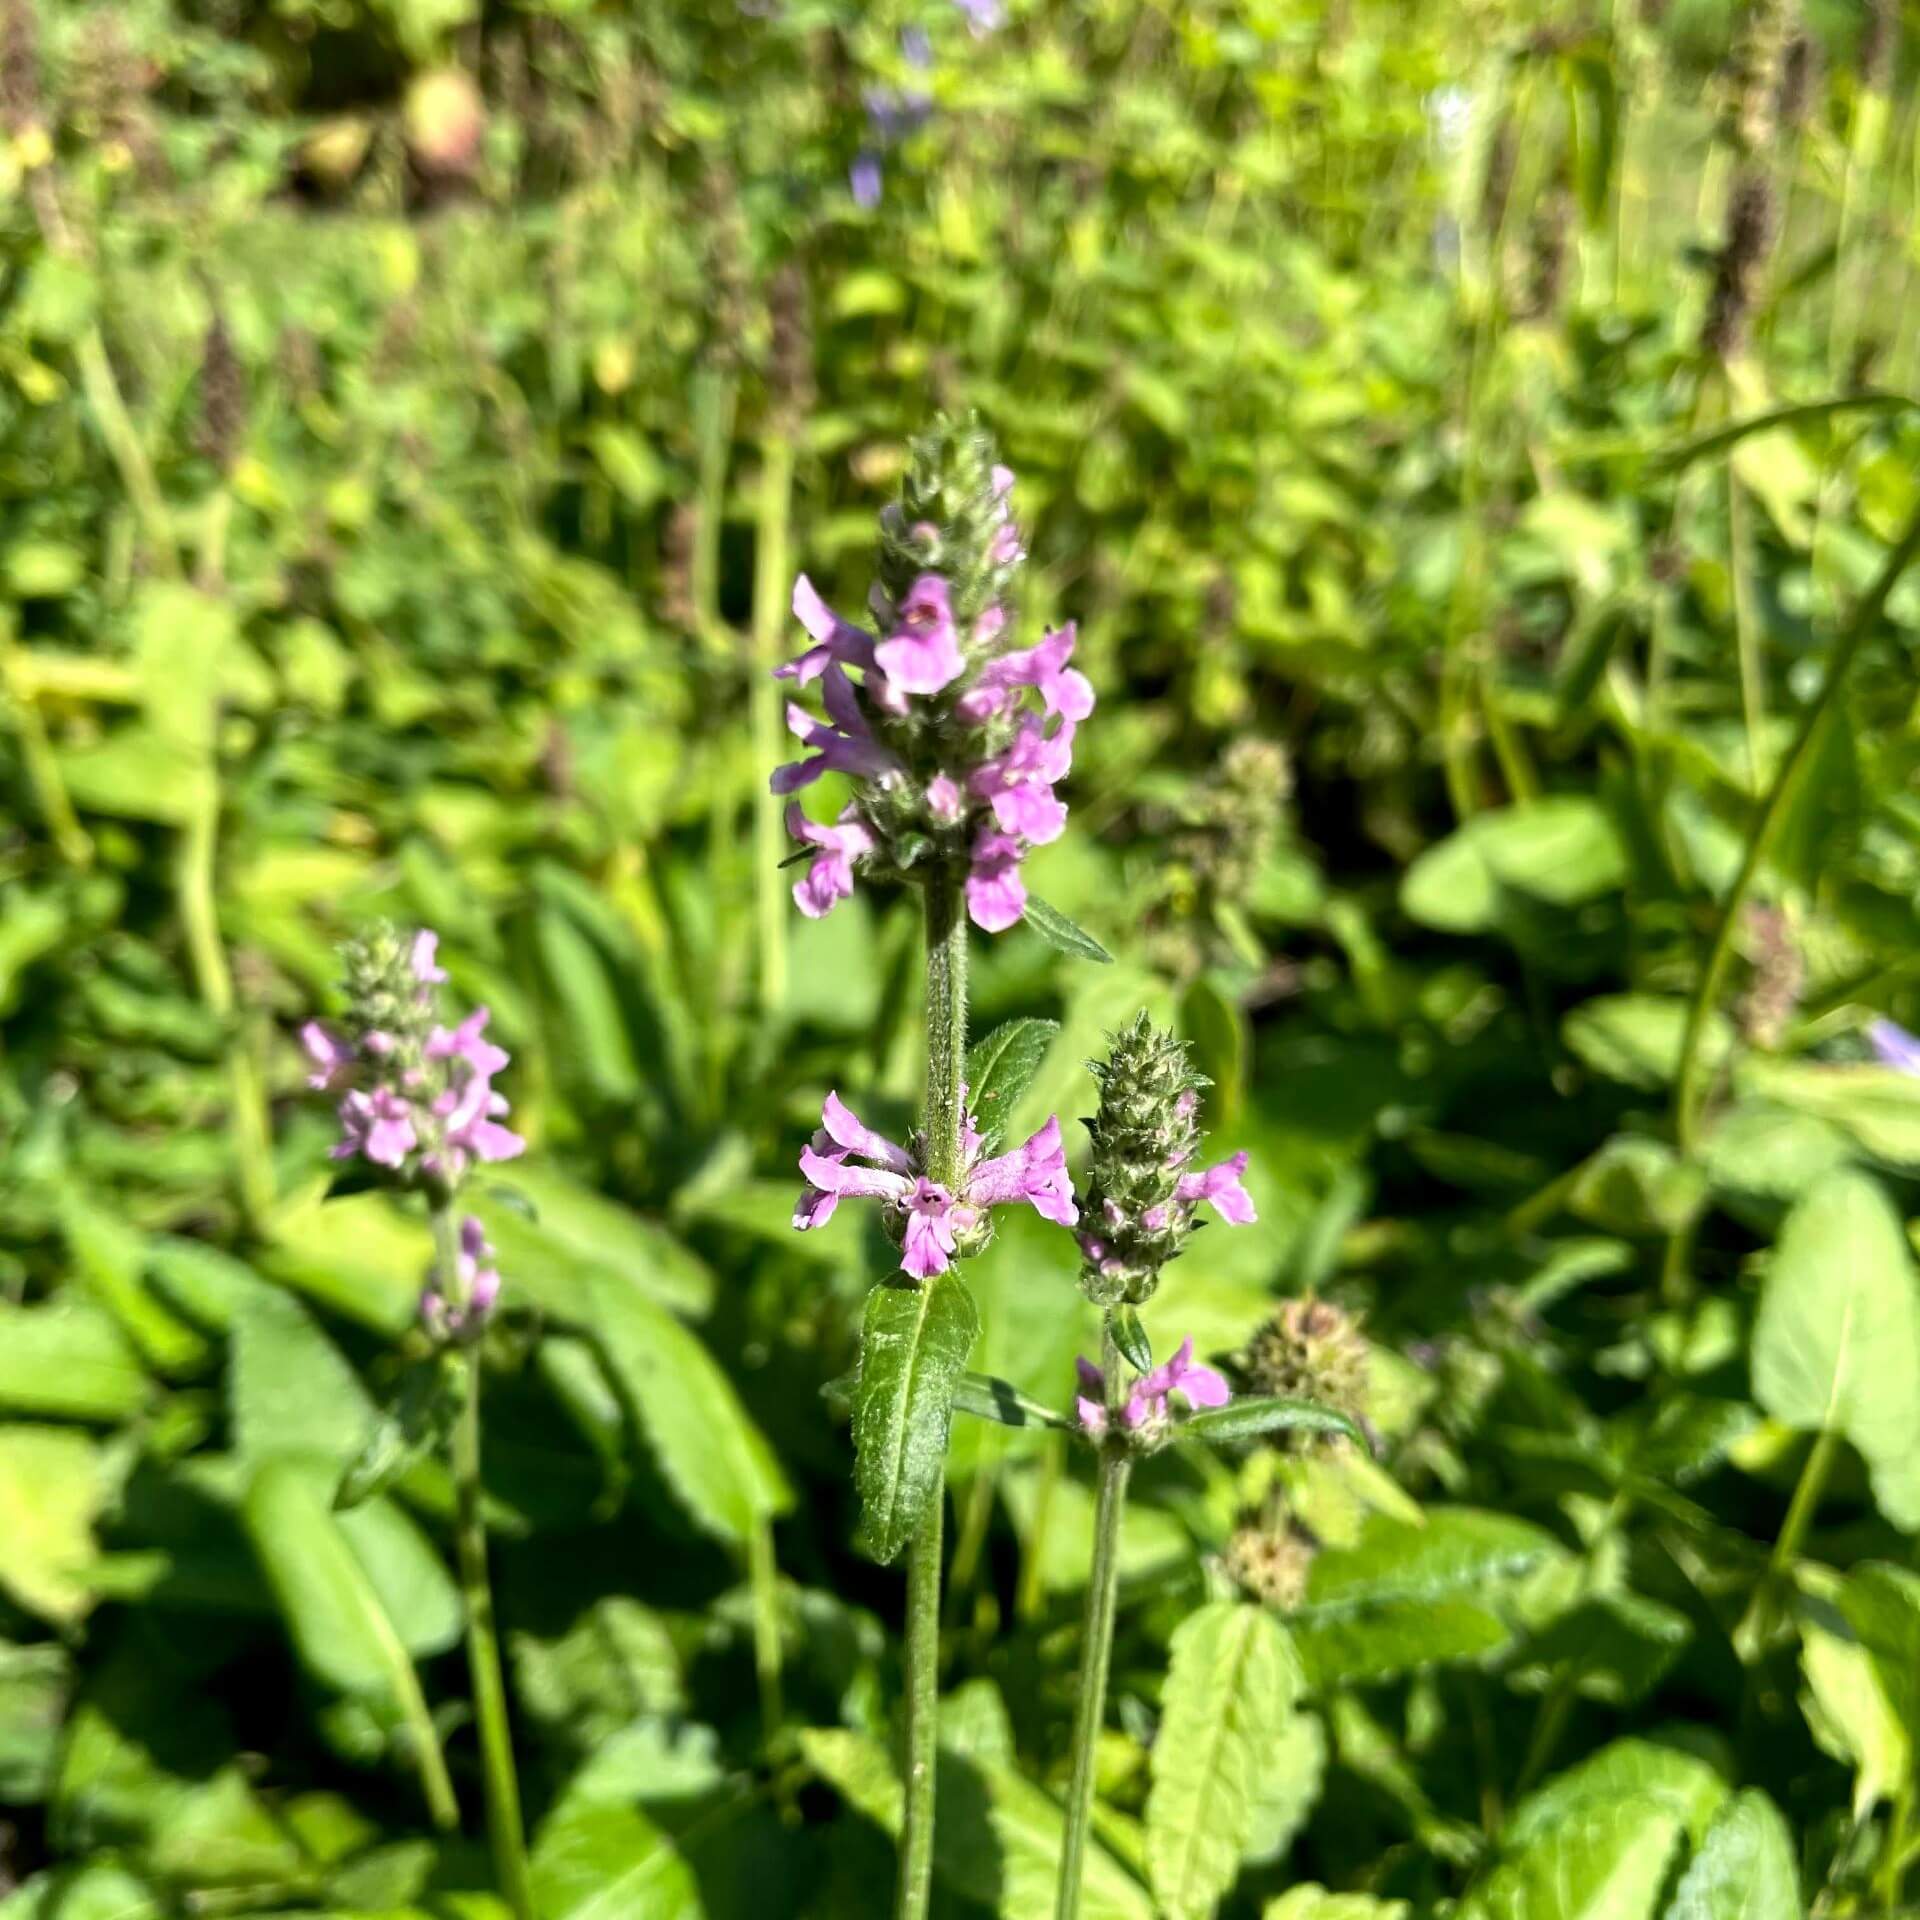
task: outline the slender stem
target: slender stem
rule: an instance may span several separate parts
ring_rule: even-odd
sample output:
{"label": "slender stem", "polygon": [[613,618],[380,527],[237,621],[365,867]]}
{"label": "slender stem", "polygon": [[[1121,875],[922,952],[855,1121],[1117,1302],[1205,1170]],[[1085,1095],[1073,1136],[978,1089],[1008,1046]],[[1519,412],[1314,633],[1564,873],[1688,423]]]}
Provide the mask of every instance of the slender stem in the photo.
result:
{"label": "slender stem", "polygon": [[940,1488],[908,1545],[905,1641],[906,1729],[905,1803],[895,1912],[898,1920],[924,1920],[929,1910],[933,1859],[939,1696],[940,1588],[945,1487]]}
{"label": "slender stem", "polygon": [[737,398],[734,378],[723,369],[705,368],[694,377],[693,410],[697,466],[696,514],[691,562],[691,589],[697,629],[703,641],[715,647],[725,644],[719,604],[719,548],[724,513],[728,458]]}
{"label": "slender stem", "polygon": [[[1056,1903],[1056,1920],[1078,1920],[1085,1854],[1090,1827],[1099,1740],[1103,1725],[1117,1602],[1120,1538],[1132,1454],[1116,1436],[1101,1447],[1092,1562],[1087,1595],[1079,1693],[1074,1728],[1071,1770]],[[1121,1359],[1109,1312],[1103,1328],[1103,1357],[1110,1432],[1117,1436]]]}
{"label": "slender stem", "polygon": [[1748,1706],[1753,1703],[1752,1672],[1771,1636],[1778,1598],[1812,1523],[1838,1456],[1838,1435],[1825,1428],[1816,1437],[1804,1463],[1767,1566],[1755,1588],[1747,1611],[1732,1637],[1735,1649],[1749,1666]]}
{"label": "slender stem", "polygon": [[1749,790],[1757,796],[1762,786],[1762,735],[1765,722],[1765,696],[1758,613],[1754,595],[1753,541],[1746,491],[1731,460],[1725,470],[1732,607],[1747,756]]}
{"label": "slender stem", "polygon": [[781,754],[781,697],[773,677],[786,610],[789,527],[795,450],[790,435],[776,432],[764,443],[755,561],[750,707],[757,776],[755,790],[755,856],[761,1006],[770,1012],[784,1005],[787,989],[787,902],[780,866],[786,850],[780,802],[767,781]]}
{"label": "slender stem", "polygon": [[1807,709],[1766,793],[1749,834],[1745,856],[1724,901],[1721,916],[1689,1010],[1676,1078],[1675,1123],[1677,1140],[1684,1153],[1694,1145],[1701,1096],[1702,1042],[1709,1017],[1718,1005],[1742,912],[1786,813],[1786,803],[1823,719],[1836,701],[1857,656],[1904,572],[1920,550],[1920,509],[1916,512],[1838,638],[1822,689]]}
{"label": "slender stem", "polygon": [[[488,1829],[499,1892],[517,1920],[535,1920],[507,1704],[489,1573],[482,1493],[481,1365],[477,1346],[467,1346],[458,1357],[464,1373],[460,1406],[451,1438],[451,1463],[457,1498],[456,1544],[465,1615],[469,1675],[480,1747]],[[461,1307],[457,1231],[451,1207],[441,1203],[432,1209],[439,1284],[452,1306]]]}
{"label": "slender stem", "polygon": [[[926,1920],[931,1892],[938,1736],[938,1682],[944,1487],[939,1486],[908,1547],[905,1658],[906,1724],[906,1792],[896,1912],[898,1920]],[[961,875],[954,870],[930,874],[925,886],[927,1053],[924,1162],[929,1180],[957,1192],[964,1172],[963,1103],[967,1023],[967,928]]]}

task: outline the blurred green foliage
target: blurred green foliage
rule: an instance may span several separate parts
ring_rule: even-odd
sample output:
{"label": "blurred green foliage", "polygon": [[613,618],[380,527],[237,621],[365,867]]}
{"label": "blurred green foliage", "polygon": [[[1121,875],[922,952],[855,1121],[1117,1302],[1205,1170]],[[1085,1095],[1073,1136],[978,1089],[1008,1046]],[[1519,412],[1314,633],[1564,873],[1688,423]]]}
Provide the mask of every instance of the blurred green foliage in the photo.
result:
{"label": "blurred green foliage", "polygon": [[[1716,981],[1703,970],[1760,807],[1857,606],[1920,506],[1913,62],[1896,5],[1372,0],[1014,0],[990,6],[553,0],[0,0],[0,1870],[3,1920],[265,1912],[493,1918],[481,1846],[433,1829],[419,1788],[423,1718],[474,1821],[444,1474],[420,1463],[346,1515],[328,1497],[395,1382],[428,1249],[423,1224],[376,1194],[329,1193],[328,1116],[306,1100],[292,1029],[333,994],[335,939],[375,915],[437,926],[460,998],[490,1003],[533,1154],[483,1204],[512,1309],[490,1360],[489,1490],[542,1909],[555,1920],[887,1911],[897,1579],[858,1558],[834,1381],[888,1251],[854,1221],[796,1240],[791,1162],[831,1085],[897,1132],[918,1089],[917,925],[906,903],[865,894],[818,924],[788,915],[763,799],[792,566],[853,606],[906,439],[937,406],[979,406],[1008,449],[1035,558],[1024,620],[1078,617],[1101,705],[1079,738],[1071,831],[1032,863],[1036,886],[1119,956],[1088,968],[1021,930],[976,946],[975,1018],[1061,1021],[1019,1120],[1092,1110],[1083,1060],[1142,1004],[1178,1020],[1211,1078],[1215,1138],[1251,1150],[1259,1226],[1204,1236],[1149,1308],[1147,1332],[1231,1358],[1282,1298],[1314,1290],[1367,1317],[1378,1455],[1180,1450],[1138,1476],[1089,1911],[1368,1920],[1455,1903],[1490,1920],[1884,1911],[1912,1884],[1920,1664],[1920,1286],[1913,1264],[1920,1083],[1865,1062],[1864,1017],[1920,1009],[1913,581],[1894,582],[1785,800]],[[1056,1433],[962,1421],[950,1465],[955,1505],[938,1900],[947,1915],[1047,1911],[1092,1492]],[[1066,1235],[1018,1221],[976,1266],[981,1369],[1058,1405],[1087,1332]],[[749,1564],[774,1529],[784,1716],[763,1725]],[[1161,1726],[1225,1728],[1208,1771]]]}

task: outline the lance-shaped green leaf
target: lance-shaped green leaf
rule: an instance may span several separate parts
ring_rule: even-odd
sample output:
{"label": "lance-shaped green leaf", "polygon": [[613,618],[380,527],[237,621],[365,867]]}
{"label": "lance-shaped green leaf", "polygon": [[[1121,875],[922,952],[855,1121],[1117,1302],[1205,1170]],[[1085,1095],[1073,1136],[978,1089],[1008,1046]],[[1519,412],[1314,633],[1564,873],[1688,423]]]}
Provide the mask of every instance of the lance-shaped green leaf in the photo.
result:
{"label": "lance-shaped green leaf", "polygon": [[956,1382],[952,1404],[956,1410],[1012,1427],[1069,1427],[1072,1423],[1066,1415],[1037,1401],[996,1376],[966,1372]]}
{"label": "lance-shaped green leaf", "polygon": [[1177,1438],[1205,1440],[1216,1444],[1247,1441],[1278,1431],[1304,1431],[1344,1436],[1366,1453],[1371,1451],[1366,1435],[1353,1419],[1335,1409],[1301,1399],[1277,1396],[1236,1397],[1222,1407],[1198,1411],[1181,1420],[1176,1429]]}
{"label": "lance-shaped green leaf", "polygon": [[963,1282],[950,1270],[920,1286],[881,1284],[869,1294],[862,1334],[860,1376],[855,1392],[853,1419],[857,1485],[862,1503],[862,1539],[867,1552],[883,1563],[892,1559],[911,1536],[939,1489],[955,1389],[978,1331],[977,1310]]}
{"label": "lance-shaped green leaf", "polygon": [[1803,1912],[1794,1843],[1782,1815],[1764,1792],[1747,1788],[1724,1805],[1681,1880],[1666,1911],[1666,1920],[1799,1920]]}
{"label": "lance-shaped green leaf", "polygon": [[1147,1862],[1155,1897],[1173,1920],[1210,1914],[1236,1878],[1265,1798],[1268,1771],[1278,1753],[1301,1687],[1300,1668],[1285,1630],[1267,1609],[1244,1603],[1215,1601],[1188,1617],[1173,1636],[1161,1724],[1152,1749],[1152,1782],[1147,1805]]}
{"label": "lance-shaped green leaf", "polygon": [[1019,1018],[1002,1023],[970,1049],[967,1058],[968,1104],[982,1132],[996,1141],[1003,1135],[1007,1119],[1015,1109],[1061,1029],[1057,1021],[1035,1018]]}
{"label": "lance-shaped green leaf", "polygon": [[1899,1217],[1880,1184],[1864,1174],[1842,1168],[1822,1178],[1788,1215],[1766,1276],[1753,1338],[1752,1373],[1755,1398],[1771,1416],[1805,1431],[1832,1431],[1851,1441],[1866,1461],[1875,1496],[1887,1518],[1905,1529],[1920,1528],[1920,1403],[1913,1386],[1920,1373],[1920,1292]]}
{"label": "lance-shaped green leaf", "polygon": [[1024,911],[1024,921],[1049,945],[1070,956],[1103,964],[1110,964],[1113,957],[1101,943],[1061,912],[1036,895],[1029,894]]}
{"label": "lance-shaped green leaf", "polygon": [[1152,1370],[1153,1362],[1150,1339],[1136,1309],[1131,1304],[1123,1304],[1112,1314],[1112,1327],[1116,1343],[1122,1355],[1138,1373],[1144,1374]]}

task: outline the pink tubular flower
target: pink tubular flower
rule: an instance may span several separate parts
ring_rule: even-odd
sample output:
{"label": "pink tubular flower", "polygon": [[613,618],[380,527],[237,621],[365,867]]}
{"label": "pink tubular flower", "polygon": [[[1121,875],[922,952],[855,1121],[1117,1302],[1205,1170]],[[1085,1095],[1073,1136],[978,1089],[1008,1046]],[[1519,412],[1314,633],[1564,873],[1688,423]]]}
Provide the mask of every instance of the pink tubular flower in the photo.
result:
{"label": "pink tubular flower", "polygon": [[317,1021],[309,1021],[299,1030],[299,1039],[312,1067],[306,1080],[309,1089],[320,1092],[333,1091],[354,1063],[354,1048]]}
{"label": "pink tubular flower", "polygon": [[398,1170],[419,1142],[411,1102],[391,1087],[377,1086],[370,1091],[349,1091],[338,1110],[344,1137],[332,1150],[332,1158],[343,1159],[359,1155],[376,1165]]}
{"label": "pink tubular flower", "polygon": [[416,980],[425,987],[445,983],[448,978],[447,972],[436,964],[439,935],[431,930],[422,930],[415,935],[410,954],[412,972]]}
{"label": "pink tubular flower", "polygon": [[821,723],[796,704],[787,705],[788,728],[805,746],[815,750],[813,757],[776,768],[770,782],[773,792],[785,795],[813,782],[826,772],[839,771],[869,778],[898,770],[896,761],[875,741],[869,724],[861,712],[852,684],[837,665],[828,665],[821,676],[823,697],[833,724]]}
{"label": "pink tubular flower", "polygon": [[1092,687],[1083,674],[1067,665],[1076,645],[1076,625],[1072,623],[1049,633],[1033,648],[1006,654],[986,664],[959,704],[969,719],[982,723],[1008,709],[1018,688],[1033,687],[1041,693],[1045,712],[1076,723],[1090,716],[1095,702]]}
{"label": "pink tubular flower", "polygon": [[1018,871],[1025,852],[1016,836],[983,827],[972,848],[970,869],[965,888],[970,919],[985,932],[999,932],[1017,924],[1024,915],[1028,893]]}
{"label": "pink tubular flower", "polygon": [[1178,1184],[1177,1198],[1192,1205],[1202,1201],[1210,1203],[1225,1222],[1234,1225],[1252,1224],[1257,1218],[1252,1200],[1240,1179],[1248,1165],[1248,1154],[1243,1150],[1204,1171],[1182,1176]]}
{"label": "pink tubular flower", "polygon": [[923,574],[900,602],[898,631],[874,649],[875,660],[892,684],[907,694],[926,696],[938,693],[963,673],[966,665],[959,647],[947,584],[939,575]]}
{"label": "pink tubular flower", "polygon": [[1017,835],[1034,844],[1046,844],[1059,837],[1065,826],[1067,809],[1052,792],[1052,783],[1065,775],[1070,766],[1074,722],[1063,719],[1048,736],[1038,715],[1025,713],[1007,750],[980,765],[968,779],[972,794],[990,802],[997,823],[1006,834]]}
{"label": "pink tubular flower", "polygon": [[969,1232],[991,1206],[1025,1202],[1049,1219],[1068,1227],[1078,1222],[1057,1119],[1052,1118],[1019,1148],[990,1160],[979,1160],[980,1137],[969,1119],[965,1135],[966,1167],[957,1193],[929,1179],[909,1150],[868,1127],[832,1092],[823,1106],[822,1128],[799,1158],[805,1184],[793,1214],[794,1227],[806,1231],[830,1219],[841,1197],[880,1199],[899,1230],[903,1269],[918,1280],[944,1272],[956,1256],[959,1235]]}
{"label": "pink tubular flower", "polygon": [[874,839],[851,805],[843,811],[837,824],[829,825],[810,821],[798,803],[789,803],[786,813],[786,827],[791,838],[822,849],[801,880],[792,887],[792,895],[801,912],[809,918],[822,918],[841,900],[851,896],[853,889],[853,861],[873,851]]}
{"label": "pink tubular flower", "polygon": [[1867,1026],[1867,1038],[1877,1063],[1907,1074],[1920,1074],[1920,1039],[1890,1019],[1876,1018]]}
{"label": "pink tubular flower", "polygon": [[797,577],[792,596],[792,612],[817,644],[795,659],[775,669],[775,678],[789,678],[804,686],[821,675],[830,664],[867,669],[874,665],[875,643],[872,634],[839,618],[828,606],[804,573]]}
{"label": "pink tubular flower", "polygon": [[[1227,1381],[1215,1370],[1194,1360],[1192,1338],[1186,1338],[1170,1360],[1134,1381],[1121,1414],[1121,1424],[1128,1434],[1150,1440],[1165,1431],[1176,1412],[1175,1395],[1187,1412],[1227,1405],[1231,1395]],[[1097,1438],[1110,1427],[1104,1396],[1104,1372],[1083,1358],[1076,1362],[1083,1391],[1075,1400],[1076,1416],[1083,1431]]]}

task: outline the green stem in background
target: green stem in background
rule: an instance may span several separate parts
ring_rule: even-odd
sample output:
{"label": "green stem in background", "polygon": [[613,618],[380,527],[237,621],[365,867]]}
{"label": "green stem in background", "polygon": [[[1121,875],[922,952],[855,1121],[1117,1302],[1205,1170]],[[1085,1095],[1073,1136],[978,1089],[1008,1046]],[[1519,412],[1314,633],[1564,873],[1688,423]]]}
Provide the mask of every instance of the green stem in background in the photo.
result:
{"label": "green stem in background", "polygon": [[[220,810],[219,778],[210,756],[198,773],[180,843],[176,867],[176,897],[196,986],[204,1005],[231,1029],[236,1005],[231,969],[219,929],[216,899],[216,863]],[[227,1037],[225,1065],[232,1111],[230,1119],[243,1213],[256,1228],[271,1212],[275,1197],[275,1179],[263,1073],[247,1033],[232,1030]]]}
{"label": "green stem in background", "polygon": [[[1056,1905],[1056,1920],[1077,1920],[1093,1801],[1099,1742],[1103,1726],[1116,1611],[1121,1531],[1132,1455],[1118,1438],[1109,1438],[1101,1446],[1092,1561],[1087,1595],[1080,1678]],[[1109,1313],[1104,1317],[1102,1351],[1110,1435],[1118,1436],[1123,1400],[1120,1354]]]}
{"label": "green stem in background", "polygon": [[1874,581],[1858,603],[1836,643],[1823,686],[1808,707],[1764,797],[1748,836],[1745,856],[1727,893],[1709,953],[1691,1002],[1677,1070],[1674,1111],[1676,1138],[1683,1152],[1690,1152],[1695,1142],[1701,1101],[1702,1043],[1709,1017],[1719,1004],[1742,913],[1761,868],[1784,819],[1794,784],[1821,724],[1839,696],[1862,646],[1873,630],[1892,592],[1920,549],[1920,509],[1916,511]]}
{"label": "green stem in background", "polygon": [[782,702],[780,686],[774,679],[786,617],[789,573],[788,543],[795,451],[790,435],[776,432],[764,444],[755,556],[750,703],[755,769],[755,861],[762,1011],[772,1013],[784,1006],[787,990],[787,899],[781,864],[787,852],[780,801],[767,782],[782,754]]}
{"label": "green stem in background", "polygon": [[717,649],[725,645],[719,603],[719,548],[724,512],[728,458],[738,393],[731,373],[708,366],[694,377],[692,400],[697,469],[695,513],[690,569],[690,585],[697,629],[703,642]]}
{"label": "green stem in background", "polygon": [[764,1737],[770,1746],[777,1740],[784,1720],[781,1631],[777,1561],[771,1521],[765,1514],[756,1516],[748,1539],[749,1573],[752,1601],[755,1668],[761,1706]]}
{"label": "green stem in background", "polygon": [[1731,593],[1738,670],[1747,750],[1749,789],[1757,797],[1763,782],[1762,736],[1765,720],[1765,698],[1758,615],[1754,602],[1752,532],[1746,492],[1730,459],[1725,471]]}
{"label": "green stem in background", "polygon": [[[481,1362],[477,1344],[461,1349],[455,1363],[463,1370],[459,1408],[451,1436],[450,1463],[456,1487],[456,1545],[465,1616],[469,1675],[480,1749],[488,1828],[498,1890],[517,1920],[535,1920],[507,1704],[489,1574],[482,1491]],[[438,1203],[430,1210],[436,1251],[436,1279],[451,1308],[467,1306],[461,1285],[457,1225],[450,1205]]]}
{"label": "green stem in background", "polygon": [[1839,1438],[1833,1430],[1823,1429],[1816,1437],[1804,1463],[1766,1569],[1754,1591],[1749,1607],[1733,1636],[1733,1645],[1751,1672],[1771,1637],[1777,1602],[1811,1526],[1839,1453]]}
{"label": "green stem in background", "polygon": [[[924,1920],[929,1906],[932,1874],[938,1729],[942,1540],[945,1496],[943,1484],[935,1493],[908,1547],[905,1658],[906,1726],[905,1803],[896,1910],[897,1920]],[[966,1056],[968,934],[961,873],[947,869],[930,875],[925,886],[927,1067],[924,1118],[924,1161],[928,1179],[957,1192],[964,1170],[963,1088]]]}

